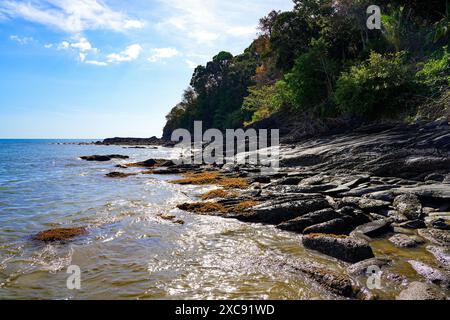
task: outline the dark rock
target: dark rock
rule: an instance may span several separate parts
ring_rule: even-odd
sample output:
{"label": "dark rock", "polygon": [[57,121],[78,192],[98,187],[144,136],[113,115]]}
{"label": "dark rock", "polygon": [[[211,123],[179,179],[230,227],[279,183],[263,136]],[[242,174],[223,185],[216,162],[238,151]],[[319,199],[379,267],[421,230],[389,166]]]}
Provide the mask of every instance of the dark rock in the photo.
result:
{"label": "dark rock", "polygon": [[83,160],[88,161],[93,161],[104,162],[109,161],[113,159],[126,159],[130,158],[128,156],[118,155],[93,155],[91,156],[85,156],[79,157]]}
{"label": "dark rock", "polygon": [[326,191],[323,193],[330,195],[337,195],[339,194],[350,190],[351,189],[345,186],[340,186]]}
{"label": "dark rock", "polygon": [[386,233],[391,231],[391,222],[385,219],[381,220],[378,220],[361,225],[354,230],[351,235],[354,236],[363,235],[371,238],[376,237],[378,237]]}
{"label": "dark rock", "polygon": [[295,195],[296,200],[285,200],[277,201],[279,200],[270,201],[260,204],[244,212],[231,215],[230,216],[242,221],[251,222],[257,222],[271,224],[278,224],[298,217],[310,212],[321,210],[329,207],[328,203],[324,197],[317,195]]}
{"label": "dark rock", "polygon": [[433,228],[443,230],[450,230],[450,225],[443,219],[437,219],[433,221],[432,220],[431,226],[432,224]]}
{"label": "dark rock", "polygon": [[321,223],[305,228],[303,232],[305,234],[319,233],[339,235],[348,234],[351,230],[351,224],[343,218],[337,218],[332,220]]}
{"label": "dark rock", "polygon": [[402,194],[404,195],[397,196],[394,201],[393,205],[399,213],[407,217],[408,219],[413,220],[421,218],[422,214],[422,205],[419,199],[416,195],[412,194]]}
{"label": "dark rock", "polygon": [[118,137],[114,138],[110,138],[106,139],[99,143],[97,144],[110,145],[124,145],[132,146],[153,145],[161,145],[165,142],[164,141],[156,137],[146,138],[121,138]]}
{"label": "dark rock", "polygon": [[391,242],[396,246],[402,248],[413,248],[425,243],[425,242],[422,238],[415,236],[410,236],[403,234],[397,234],[388,239]]}
{"label": "dark rock", "polygon": [[271,182],[271,178],[268,176],[259,176],[252,178],[252,182],[255,183],[255,182],[260,183],[269,183]]}
{"label": "dark rock", "polygon": [[424,179],[424,181],[430,181],[443,182],[445,178],[445,176],[441,174],[440,174],[435,173],[427,175]]}
{"label": "dark rock", "polygon": [[311,263],[303,262],[296,262],[291,264],[291,267],[301,272],[318,283],[323,287],[334,294],[342,296],[351,298],[356,296],[358,292],[357,288],[353,284],[352,280],[348,276],[341,273],[338,273],[325,267],[321,265]]}
{"label": "dark rock", "polygon": [[326,209],[314,212],[313,212],[282,223],[277,226],[277,228],[288,231],[292,231],[302,233],[304,229],[310,226],[331,220],[340,217],[340,214],[332,209]]}
{"label": "dark rock", "polygon": [[396,299],[399,300],[446,300],[446,296],[439,292],[439,290],[434,286],[426,283],[418,282],[411,282],[406,289],[400,292]]}
{"label": "dark rock", "polygon": [[421,229],[426,228],[426,225],[424,221],[422,220],[416,219],[418,220],[412,220],[397,224],[395,225],[402,228],[417,229]]}
{"label": "dark rock", "polygon": [[106,174],[106,177],[113,178],[128,178],[126,177],[137,175],[134,173],[128,173],[116,172],[113,172]]}
{"label": "dark rock", "polygon": [[135,166],[146,167],[154,167],[157,163],[158,162],[154,159],[150,159],[140,162],[134,164]]}
{"label": "dark rock", "polygon": [[364,241],[347,237],[318,234],[304,235],[301,241],[306,248],[311,249],[347,262],[354,263],[374,257],[372,250],[368,244]]}

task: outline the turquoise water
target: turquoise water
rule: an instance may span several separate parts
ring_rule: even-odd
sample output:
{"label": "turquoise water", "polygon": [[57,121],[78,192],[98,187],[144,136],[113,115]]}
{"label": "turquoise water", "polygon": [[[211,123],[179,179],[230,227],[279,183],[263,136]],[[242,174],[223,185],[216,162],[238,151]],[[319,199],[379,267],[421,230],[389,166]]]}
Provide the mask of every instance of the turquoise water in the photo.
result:
{"label": "turquoise water", "polygon": [[[246,224],[221,218],[191,215],[175,208],[177,204],[195,199],[199,194],[208,191],[208,187],[182,186],[167,183],[177,176],[138,175],[123,179],[105,178],[107,172],[122,170],[113,167],[118,164],[154,158],[173,158],[177,150],[162,148],[156,149],[126,149],[116,146],[62,145],[53,140],[0,140],[0,299],[196,299],[219,298],[296,299],[327,298],[327,294],[297,274],[281,271],[278,263],[288,257],[306,255],[297,235],[281,232],[272,227]],[[85,226],[89,232],[69,243],[42,244],[34,241],[30,238],[38,232],[51,228]],[[69,290],[66,285],[67,267],[75,264],[81,268],[81,290]],[[130,155],[130,160],[116,160],[104,163],[83,161],[78,158],[83,155],[113,154]],[[184,226],[160,219],[159,214],[171,214],[185,221]],[[276,257],[278,262],[270,265],[268,257]],[[339,264],[333,263],[333,268],[340,268]],[[126,172],[140,169],[127,169]]]}

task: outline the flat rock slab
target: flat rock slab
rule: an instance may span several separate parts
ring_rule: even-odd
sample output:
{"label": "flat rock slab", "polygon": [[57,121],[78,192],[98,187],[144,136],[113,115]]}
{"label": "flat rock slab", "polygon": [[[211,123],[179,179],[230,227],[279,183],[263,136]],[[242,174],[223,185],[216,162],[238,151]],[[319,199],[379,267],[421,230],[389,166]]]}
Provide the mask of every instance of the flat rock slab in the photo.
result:
{"label": "flat rock slab", "polygon": [[378,220],[364,224],[358,227],[352,232],[352,236],[365,235],[363,236],[371,237],[371,238],[380,236],[390,231],[391,231],[391,222],[385,219],[381,220]]}
{"label": "flat rock slab", "polygon": [[348,218],[347,216],[342,218],[338,218],[328,221],[310,226],[304,229],[303,233],[306,234],[320,233],[329,234],[342,235],[347,234],[352,230],[351,222],[343,218]]}
{"label": "flat rock slab", "polygon": [[436,259],[440,265],[448,271],[450,271],[450,248],[435,246],[431,245],[426,247],[427,251],[431,253]]}
{"label": "flat rock slab", "polygon": [[389,238],[389,241],[395,245],[396,246],[402,248],[413,248],[425,243],[424,239],[421,238],[416,236],[411,236],[404,234],[397,234]]}
{"label": "flat rock slab", "polygon": [[341,215],[332,209],[324,209],[319,211],[313,212],[291,220],[281,223],[276,227],[282,230],[291,231],[301,233],[305,230],[304,229],[310,226],[335,219],[340,217]]}
{"label": "flat rock slab", "polygon": [[302,242],[305,248],[311,249],[347,262],[354,263],[374,257],[373,251],[372,250],[368,243],[362,240],[343,236],[338,236],[319,234],[303,235]]}
{"label": "flat rock slab", "polygon": [[317,211],[323,209],[328,208],[329,205],[324,196],[302,195],[298,195],[296,200],[289,200],[284,202],[270,201],[255,206],[249,210],[243,213],[237,213],[229,216],[246,222],[257,222],[277,225],[283,222],[288,221],[311,212]]}
{"label": "flat rock slab", "polygon": [[371,267],[375,266],[381,269],[381,268],[390,264],[392,260],[381,258],[372,258],[370,259],[364,260],[353,264],[348,267],[347,271],[350,275],[357,276],[367,275],[368,273],[368,269]]}
{"label": "flat rock slab", "polygon": [[426,279],[430,282],[441,286],[445,288],[450,288],[450,274],[446,272],[432,267],[422,262],[414,260],[409,260],[408,263],[412,266],[415,271]]}
{"label": "flat rock slab", "polygon": [[447,246],[450,246],[450,231],[446,230],[432,229],[420,229],[418,232],[420,236],[436,244]]}
{"label": "flat rock slab", "polygon": [[419,282],[411,282],[405,290],[401,291],[399,295],[396,298],[396,300],[447,300],[444,294],[440,293],[438,289],[434,286],[430,284]]}

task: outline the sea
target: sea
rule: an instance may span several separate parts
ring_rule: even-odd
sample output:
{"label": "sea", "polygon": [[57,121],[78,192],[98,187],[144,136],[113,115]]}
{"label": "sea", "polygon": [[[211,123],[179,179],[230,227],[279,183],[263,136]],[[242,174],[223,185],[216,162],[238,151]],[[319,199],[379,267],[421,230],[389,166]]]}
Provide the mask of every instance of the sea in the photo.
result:
{"label": "sea", "polygon": [[[271,226],[244,223],[231,219],[191,214],[177,209],[177,204],[197,200],[201,194],[215,188],[211,186],[181,186],[170,182],[180,176],[139,174],[122,179],[114,179],[104,176],[111,171],[140,172],[140,168],[120,169],[116,165],[145,160],[150,158],[175,159],[179,153],[175,148],[134,149],[117,146],[79,145],[86,140],[0,140],[0,299],[238,299],[334,299],[327,292],[294,270],[284,267],[285,260],[310,258],[321,262],[338,271],[344,269],[346,265],[315,256],[303,249],[299,235],[281,231]],[[64,243],[44,243],[33,240],[33,236],[44,230],[66,227],[86,227],[86,234]],[[105,162],[89,162],[81,160],[79,156],[117,154],[128,155],[130,159]],[[160,215],[172,215],[184,221],[184,225],[163,219]],[[73,270],[78,270],[79,287],[73,287]]]}

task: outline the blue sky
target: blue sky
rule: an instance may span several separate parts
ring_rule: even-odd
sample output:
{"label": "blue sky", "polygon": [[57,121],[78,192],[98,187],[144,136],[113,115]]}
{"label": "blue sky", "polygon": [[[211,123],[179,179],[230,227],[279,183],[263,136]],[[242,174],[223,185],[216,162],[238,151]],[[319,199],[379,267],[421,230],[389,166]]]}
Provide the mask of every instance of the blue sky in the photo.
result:
{"label": "blue sky", "polygon": [[227,50],[234,54],[240,54],[255,37],[258,20],[272,9],[287,10],[292,8],[291,0],[137,0],[130,1],[111,0],[0,0],[0,138],[103,138],[115,136],[134,136],[139,137],[160,136],[167,112],[180,100],[183,90],[187,87],[195,65],[207,63],[218,51]]}

